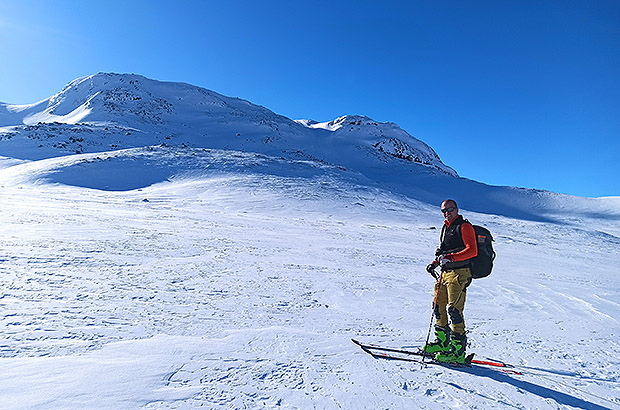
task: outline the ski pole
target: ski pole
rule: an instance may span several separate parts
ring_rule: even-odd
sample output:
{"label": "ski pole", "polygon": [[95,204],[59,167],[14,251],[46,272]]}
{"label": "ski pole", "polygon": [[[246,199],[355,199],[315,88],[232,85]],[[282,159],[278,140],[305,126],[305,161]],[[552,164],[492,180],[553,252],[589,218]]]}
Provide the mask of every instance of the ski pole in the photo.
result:
{"label": "ski pole", "polygon": [[[432,326],[433,322],[433,318],[436,308],[438,294],[439,290],[439,285],[441,284],[442,274],[443,276],[443,271],[442,269],[437,280],[436,285],[435,293],[433,301],[433,306],[432,308],[430,321],[426,339],[425,346],[428,345],[429,340]],[[426,355],[422,355],[422,361],[424,364],[424,360]],[[437,277],[436,274],[437,273],[433,270],[435,273],[433,276]]]}

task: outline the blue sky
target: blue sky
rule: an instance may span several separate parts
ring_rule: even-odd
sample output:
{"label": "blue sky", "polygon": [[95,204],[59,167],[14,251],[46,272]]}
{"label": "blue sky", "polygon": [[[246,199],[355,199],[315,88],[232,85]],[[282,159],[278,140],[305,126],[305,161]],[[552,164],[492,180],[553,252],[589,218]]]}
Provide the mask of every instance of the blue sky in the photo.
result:
{"label": "blue sky", "polygon": [[293,119],[304,118],[326,121],[347,114],[364,114],[378,121],[394,122],[435,149],[445,163],[465,177],[491,184],[536,188],[583,196],[620,196],[620,0],[387,1],[234,1],[125,1],[7,0],[0,2],[0,102],[31,103],[53,95],[74,78],[101,72],[137,73],[159,80],[188,82],[226,95],[244,98]]}

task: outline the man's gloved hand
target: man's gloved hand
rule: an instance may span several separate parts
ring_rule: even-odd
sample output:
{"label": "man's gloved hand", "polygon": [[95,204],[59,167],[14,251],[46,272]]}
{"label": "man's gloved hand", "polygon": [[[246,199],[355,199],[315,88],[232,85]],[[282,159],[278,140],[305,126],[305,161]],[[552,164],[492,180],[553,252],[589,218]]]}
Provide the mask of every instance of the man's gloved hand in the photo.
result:
{"label": "man's gloved hand", "polygon": [[438,265],[439,267],[439,262],[436,260],[434,260],[431,264],[427,265],[426,269],[428,273],[432,275],[435,279],[437,279],[437,275],[435,271],[434,270]]}
{"label": "man's gloved hand", "polygon": [[455,261],[453,260],[455,259],[451,256],[453,255],[441,255],[438,259],[439,266],[441,266],[441,268],[444,268],[447,263]]}

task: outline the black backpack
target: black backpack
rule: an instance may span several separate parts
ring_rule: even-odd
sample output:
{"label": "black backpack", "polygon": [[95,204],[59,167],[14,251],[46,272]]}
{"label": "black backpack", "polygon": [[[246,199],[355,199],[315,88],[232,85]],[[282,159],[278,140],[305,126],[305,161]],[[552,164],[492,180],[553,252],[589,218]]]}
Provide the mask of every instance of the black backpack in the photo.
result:
{"label": "black backpack", "polygon": [[478,251],[477,256],[471,259],[471,274],[474,279],[483,278],[489,276],[493,267],[493,262],[496,256],[496,254],[492,246],[493,238],[489,230],[481,226],[473,225],[476,234]]}

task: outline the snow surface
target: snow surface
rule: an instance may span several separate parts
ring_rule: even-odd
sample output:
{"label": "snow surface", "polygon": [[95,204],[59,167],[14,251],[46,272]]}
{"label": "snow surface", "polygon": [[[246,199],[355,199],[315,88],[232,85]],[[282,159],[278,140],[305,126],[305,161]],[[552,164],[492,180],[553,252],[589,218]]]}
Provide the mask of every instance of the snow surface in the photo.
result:
{"label": "snow surface", "polygon": [[[1,227],[0,250],[0,407],[10,409],[179,409],[203,408],[432,409],[620,409],[620,283],[613,263],[620,257],[620,198],[582,198],[510,187],[493,187],[460,178],[437,158],[425,165],[372,147],[393,137],[432,159],[434,152],[392,124],[381,124],[360,116],[347,116],[325,125],[311,121],[294,122],[257,106],[184,84],[161,83],[135,76],[100,74],[71,82],[58,96],[21,110],[5,108],[0,146]],[[471,352],[519,366],[523,376],[476,368],[455,369],[374,359],[350,342],[351,338],[394,346],[417,346],[427,337],[433,281],[423,268],[435,254],[442,218],[437,205],[448,195],[460,201],[465,217],[492,230],[498,257],[493,275],[470,285],[466,312]],[[152,84],[123,102],[165,105],[156,89],[164,88],[175,109],[153,127],[151,112],[94,104],[114,84],[136,82]],[[176,106],[186,91],[213,99],[215,112],[197,121],[191,104]],[[278,142],[259,144],[261,121],[268,119],[279,131],[261,136]],[[45,110],[56,123],[24,124],[19,122]],[[194,129],[177,139],[157,140],[176,127]],[[71,123],[70,116],[78,106],[90,109],[83,122]],[[237,137],[239,129],[250,137]]]}

